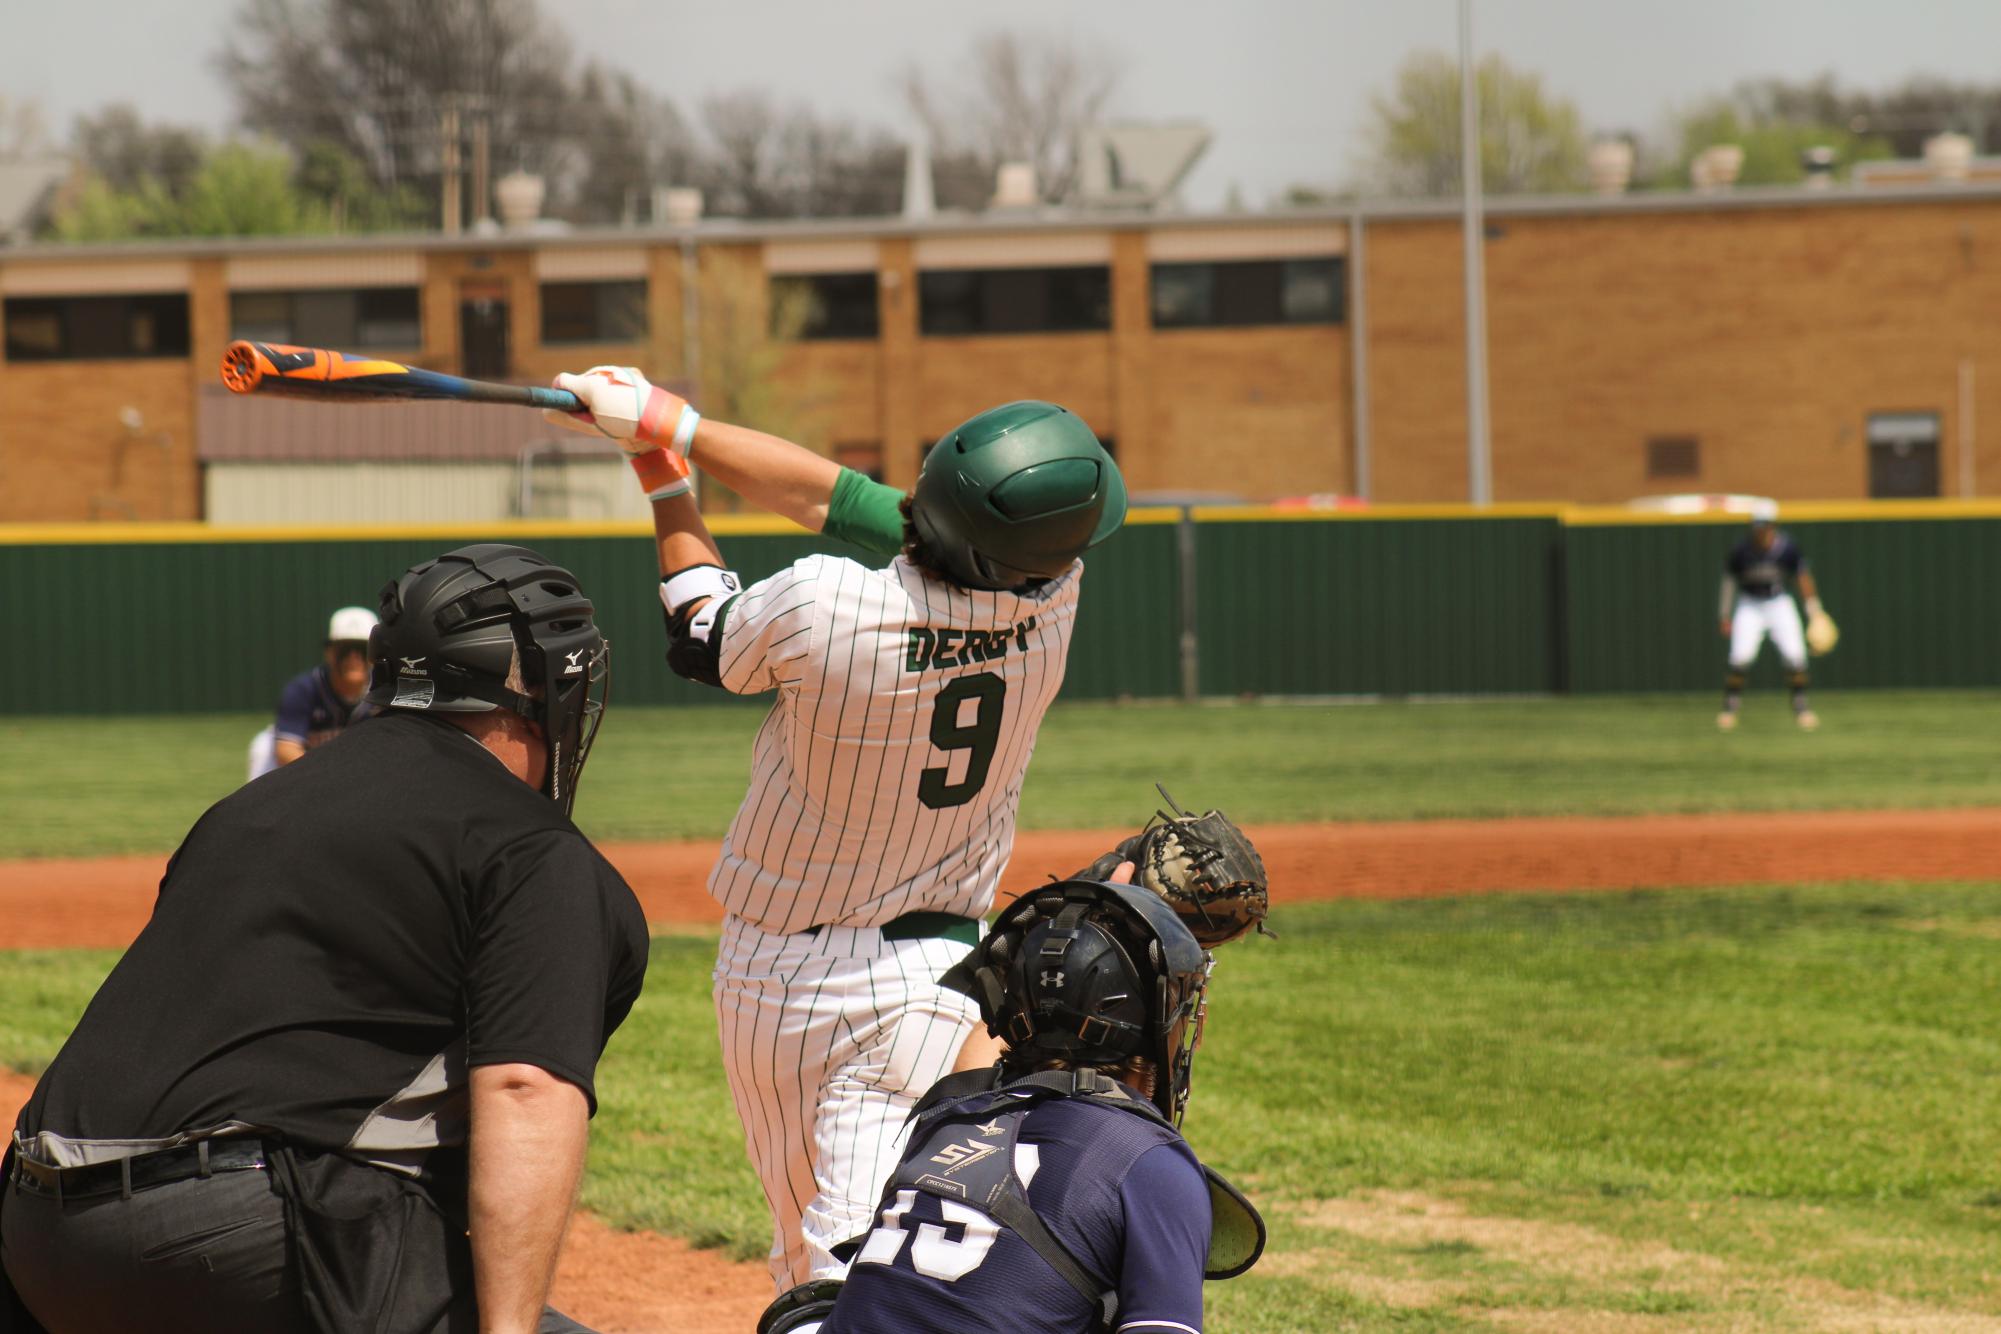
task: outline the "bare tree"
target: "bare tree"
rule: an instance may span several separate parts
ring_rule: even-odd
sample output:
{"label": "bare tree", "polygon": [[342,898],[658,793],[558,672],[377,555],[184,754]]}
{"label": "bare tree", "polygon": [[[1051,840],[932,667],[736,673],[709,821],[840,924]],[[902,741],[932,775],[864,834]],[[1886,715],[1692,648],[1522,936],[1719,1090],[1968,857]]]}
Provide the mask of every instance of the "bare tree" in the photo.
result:
{"label": "bare tree", "polygon": [[904,147],[883,132],[840,119],[823,117],[805,106],[782,108],[765,92],[741,91],[710,99],[703,107],[702,122],[712,148],[703,170],[702,184],[713,194],[715,212],[748,217],[850,216],[892,214],[900,206]]}
{"label": "bare tree", "polygon": [[0,160],[16,159],[44,156],[54,148],[39,103],[28,99],[10,98],[0,93]]}
{"label": "bare tree", "polygon": [[1919,157],[1927,137],[1952,130],[1971,135],[1982,152],[2001,150],[2001,85],[1961,83],[1934,76],[1915,75],[1881,93],[1842,87],[1827,73],[1801,83],[1775,78],[1742,82],[1724,99],[1744,125],[1756,128],[1786,126],[1831,128],[1850,135],[1880,138],[1887,152],[1900,157]]}
{"label": "bare tree", "polygon": [[[984,203],[991,191],[997,166],[1006,161],[1024,161],[1034,165],[1039,193],[1049,202],[1065,198],[1076,181],[1078,134],[1098,121],[1119,79],[1116,63],[1105,50],[1078,46],[1049,36],[997,30],[977,38],[966,58],[961,76],[936,79],[912,64],[897,80],[906,103],[930,136],[935,163],[945,163],[951,170],[941,173],[939,195],[950,207]],[[975,202],[962,198],[970,168],[976,168],[984,190]]]}
{"label": "bare tree", "polygon": [[444,159],[444,129],[455,116],[463,133],[483,119],[494,147],[496,173],[518,166],[559,178],[578,169],[568,45],[530,0],[435,0],[418,6],[402,0],[245,0],[219,62],[247,126],[302,150],[319,141],[339,146],[365,165],[379,185],[436,184]]}
{"label": "bare tree", "polygon": [[702,175],[701,149],[693,130],[670,102],[649,92],[628,74],[588,64],[579,83],[576,127],[586,150],[580,154],[582,166],[570,210],[577,220],[607,222],[627,219],[637,201],[649,195],[654,187],[695,183]]}
{"label": "bare tree", "polygon": [[74,153],[81,167],[117,192],[136,192],[151,183],[177,199],[184,196],[203,163],[209,147],[203,134],[187,127],[147,124],[129,104],[114,104],[91,116],[78,117],[73,132]]}

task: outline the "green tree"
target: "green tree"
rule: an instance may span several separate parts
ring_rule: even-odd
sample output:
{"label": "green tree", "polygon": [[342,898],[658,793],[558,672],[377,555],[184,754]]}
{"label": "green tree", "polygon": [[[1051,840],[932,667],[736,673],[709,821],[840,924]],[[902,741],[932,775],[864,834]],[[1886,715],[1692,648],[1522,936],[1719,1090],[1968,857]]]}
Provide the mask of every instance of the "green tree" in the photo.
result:
{"label": "green tree", "polygon": [[244,236],[316,233],[332,230],[324,209],[303,195],[294,184],[292,158],[281,149],[266,145],[226,144],[208,154],[189,186],[181,206],[181,234],[192,236]]}
{"label": "green tree", "polygon": [[1833,149],[1836,175],[1845,175],[1857,161],[1889,157],[1895,152],[1887,137],[1853,131],[1829,85],[1788,90],[1775,83],[1745,84],[1727,96],[1712,98],[1682,113],[1676,120],[1677,155],[1660,184],[1672,188],[1688,185],[1690,164],[1696,155],[1712,145],[1735,144],[1745,152],[1738,183],[1746,185],[1781,185],[1797,183],[1806,176],[1804,156],[1809,148]]}
{"label": "green tree", "polygon": [[229,143],[205,152],[178,193],[157,177],[145,175],[124,189],[102,175],[88,174],[55,208],[50,232],[56,240],[83,242],[169,237],[315,234],[334,230],[327,204],[299,187],[290,155],[276,145]]}
{"label": "green tree", "polygon": [[294,176],[298,191],[324,211],[329,229],[335,232],[368,232],[421,229],[429,223],[430,211],[419,191],[407,185],[385,188],[378,185],[360,160],[334,142],[319,139],[305,146]]}
{"label": "green tree", "polygon": [[[1516,70],[1498,55],[1489,55],[1477,65],[1483,188],[1496,193],[1548,193],[1581,189],[1587,184],[1586,139],[1579,111],[1573,103],[1545,92],[1541,75]],[[1461,82],[1458,61],[1438,52],[1418,52],[1403,63],[1388,94],[1371,98],[1370,155],[1364,168],[1369,188],[1404,196],[1454,196],[1461,190]]]}
{"label": "green tree", "polygon": [[50,214],[48,236],[59,241],[82,243],[174,236],[180,234],[180,205],[157,179],[147,178],[131,189],[119,190],[101,176],[87,175],[66,187]]}

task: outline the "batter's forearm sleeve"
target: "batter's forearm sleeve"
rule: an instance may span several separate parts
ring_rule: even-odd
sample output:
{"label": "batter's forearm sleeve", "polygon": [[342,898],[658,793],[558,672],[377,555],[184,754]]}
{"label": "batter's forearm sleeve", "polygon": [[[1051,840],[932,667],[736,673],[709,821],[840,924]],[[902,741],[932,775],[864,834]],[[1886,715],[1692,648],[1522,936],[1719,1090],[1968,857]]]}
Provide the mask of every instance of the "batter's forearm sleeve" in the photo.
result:
{"label": "batter's forearm sleeve", "polygon": [[671,670],[685,679],[723,689],[720,673],[720,650],[727,616],[738,598],[731,597],[716,610],[712,619],[706,614],[708,604],[703,605],[701,613],[685,607],[680,613],[668,613],[667,628],[669,643],[667,660]]}
{"label": "batter's forearm sleeve", "polygon": [[1719,618],[1726,620],[1730,619],[1734,610],[1736,588],[1735,581],[1731,576],[1726,574],[1721,581],[1719,597]]}
{"label": "batter's forearm sleeve", "polygon": [[903,545],[903,522],[899,507],[904,497],[903,492],[872,480],[851,468],[843,468],[836,481],[823,530],[825,534],[886,557],[895,555]]}

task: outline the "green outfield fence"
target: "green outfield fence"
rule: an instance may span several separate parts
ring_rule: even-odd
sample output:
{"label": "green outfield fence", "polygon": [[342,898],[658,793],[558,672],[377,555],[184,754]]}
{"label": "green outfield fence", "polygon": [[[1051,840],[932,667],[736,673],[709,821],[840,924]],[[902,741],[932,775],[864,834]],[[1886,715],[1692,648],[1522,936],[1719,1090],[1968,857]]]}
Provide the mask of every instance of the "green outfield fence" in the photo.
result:
{"label": "green outfield fence", "polygon": [[[1722,558],[1741,525],[1729,519],[1662,519],[1613,509],[1398,507],[1328,514],[1246,508],[1137,511],[1127,530],[1091,556],[1065,690],[1068,698],[1682,691],[1714,688],[1722,671],[1715,599]],[[674,678],[666,668],[650,541],[631,525],[508,524],[411,529],[223,529],[192,525],[0,526],[0,585],[15,637],[0,658],[0,713],[99,714],[268,709],[284,679],[314,661],[328,612],[345,602],[372,605],[383,582],[415,561],[479,539],[526,542],[573,568],[593,597],[613,647],[615,699],[643,703],[711,702],[718,696]],[[1816,682],[1831,687],[1975,687],[1996,684],[2001,630],[1990,574],[2001,571],[2001,504],[1978,501],[1792,506],[1783,522],[1805,549],[1844,635],[1838,651],[1815,664]],[[752,579],[830,544],[773,520],[720,519],[716,526],[727,556]],[[1759,678],[1778,679],[1768,651]]]}

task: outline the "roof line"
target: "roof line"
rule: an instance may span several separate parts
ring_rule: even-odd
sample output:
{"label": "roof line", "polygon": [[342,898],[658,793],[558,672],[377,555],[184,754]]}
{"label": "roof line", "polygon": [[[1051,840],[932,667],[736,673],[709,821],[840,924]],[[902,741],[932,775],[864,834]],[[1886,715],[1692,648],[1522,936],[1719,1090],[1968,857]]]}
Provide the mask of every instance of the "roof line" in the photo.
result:
{"label": "roof line", "polygon": [[[395,251],[503,251],[631,246],[742,244],[827,239],[894,239],[975,234],[1172,230],[1195,227],[1271,228],[1458,217],[1461,205],[1454,199],[1362,199],[1324,206],[1259,213],[1081,213],[1049,209],[1021,213],[949,214],[918,222],[897,217],[769,220],[711,218],[686,226],[582,227],[559,231],[445,235],[436,232],[230,238],[189,238],[160,241],[0,246],[0,264],[125,258],[196,258],[241,255]],[[1865,188],[1745,187],[1712,192],[1643,191],[1613,196],[1586,194],[1488,197],[1483,208],[1490,218],[1673,212],[1708,212],[1925,203],[1989,203],[2001,201],[2001,182],[1929,183]]]}

